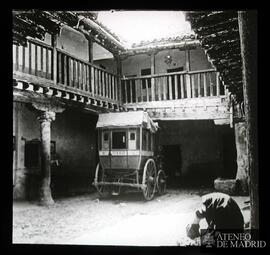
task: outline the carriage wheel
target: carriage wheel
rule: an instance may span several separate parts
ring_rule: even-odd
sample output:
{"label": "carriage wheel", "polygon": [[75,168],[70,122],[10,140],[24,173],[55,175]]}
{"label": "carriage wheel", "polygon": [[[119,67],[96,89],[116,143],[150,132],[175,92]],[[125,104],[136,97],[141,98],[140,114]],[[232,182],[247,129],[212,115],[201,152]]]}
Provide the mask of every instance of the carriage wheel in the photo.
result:
{"label": "carriage wheel", "polygon": [[96,184],[95,186],[101,198],[105,198],[109,196],[110,194],[110,187],[105,185],[96,185],[100,182],[104,181],[105,179],[104,173],[104,169],[102,167],[100,163],[98,163],[96,168],[95,179],[94,183]]}
{"label": "carriage wheel", "polygon": [[149,201],[150,200],[154,197],[156,182],[156,168],[155,163],[153,159],[148,159],[144,167],[143,177],[142,184],[145,185],[146,185],[143,189],[143,195],[145,199],[145,200]]}
{"label": "carriage wheel", "polygon": [[165,174],[163,170],[159,170],[157,177],[157,190],[159,195],[161,195],[165,193],[166,191],[166,178]]}

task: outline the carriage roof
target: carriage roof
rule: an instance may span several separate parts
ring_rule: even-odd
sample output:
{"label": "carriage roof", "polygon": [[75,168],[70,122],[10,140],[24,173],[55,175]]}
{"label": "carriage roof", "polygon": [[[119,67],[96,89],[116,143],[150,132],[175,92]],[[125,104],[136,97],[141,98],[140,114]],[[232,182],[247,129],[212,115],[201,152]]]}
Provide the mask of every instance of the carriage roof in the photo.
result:
{"label": "carriage roof", "polygon": [[136,126],[144,126],[152,132],[154,133],[157,131],[158,127],[158,123],[153,122],[153,121],[150,117],[147,112],[141,111],[132,111],[128,112],[123,112],[103,113],[99,114],[98,122],[96,127],[99,128],[127,127]]}

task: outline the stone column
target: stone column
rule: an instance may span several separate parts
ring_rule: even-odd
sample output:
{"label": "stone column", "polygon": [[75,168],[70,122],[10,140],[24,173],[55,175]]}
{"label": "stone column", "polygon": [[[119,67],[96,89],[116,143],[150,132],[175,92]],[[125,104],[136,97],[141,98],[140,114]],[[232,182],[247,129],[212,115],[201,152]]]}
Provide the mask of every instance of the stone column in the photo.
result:
{"label": "stone column", "polygon": [[235,137],[237,156],[237,173],[235,178],[239,180],[240,188],[240,192],[244,194],[248,194],[249,191],[248,186],[248,161],[247,148],[246,127],[245,122],[238,122],[240,123],[235,123]]}
{"label": "stone column", "polygon": [[50,153],[51,133],[51,121],[55,120],[55,112],[46,111],[42,111],[39,116],[38,119],[40,123],[40,127],[41,147],[41,178],[40,199],[40,203],[43,205],[50,205],[54,204],[54,201],[51,195],[51,190],[50,186],[51,180],[51,170],[50,161],[51,157]]}

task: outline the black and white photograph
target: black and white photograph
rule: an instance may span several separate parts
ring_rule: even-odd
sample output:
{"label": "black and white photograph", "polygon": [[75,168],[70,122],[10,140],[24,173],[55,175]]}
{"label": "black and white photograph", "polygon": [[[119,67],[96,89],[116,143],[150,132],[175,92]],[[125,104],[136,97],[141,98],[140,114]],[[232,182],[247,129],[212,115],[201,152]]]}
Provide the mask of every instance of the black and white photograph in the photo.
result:
{"label": "black and white photograph", "polygon": [[156,10],[128,10],[123,9],[89,10],[12,9],[13,154],[12,225],[12,244],[27,244],[115,247],[196,247],[203,251],[243,248],[266,249],[267,243],[259,234],[261,223],[260,219],[257,111],[257,10]]}

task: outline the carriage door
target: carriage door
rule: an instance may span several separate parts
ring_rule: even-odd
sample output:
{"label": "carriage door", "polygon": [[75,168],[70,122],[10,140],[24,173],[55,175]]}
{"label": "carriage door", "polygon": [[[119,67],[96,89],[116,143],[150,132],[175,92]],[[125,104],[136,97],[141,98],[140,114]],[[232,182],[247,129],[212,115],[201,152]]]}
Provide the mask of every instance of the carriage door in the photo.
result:
{"label": "carriage door", "polygon": [[111,149],[111,168],[114,169],[126,169],[128,168],[127,153],[127,130],[113,130],[112,133],[112,137],[111,142],[112,140]]}
{"label": "carriage door", "polygon": [[110,147],[110,131],[108,130],[102,130],[102,132],[100,132],[101,136],[100,138],[101,144],[101,150],[99,152],[100,163],[101,163],[103,168],[105,169],[109,169],[111,166],[110,159],[110,155],[109,151]]}

